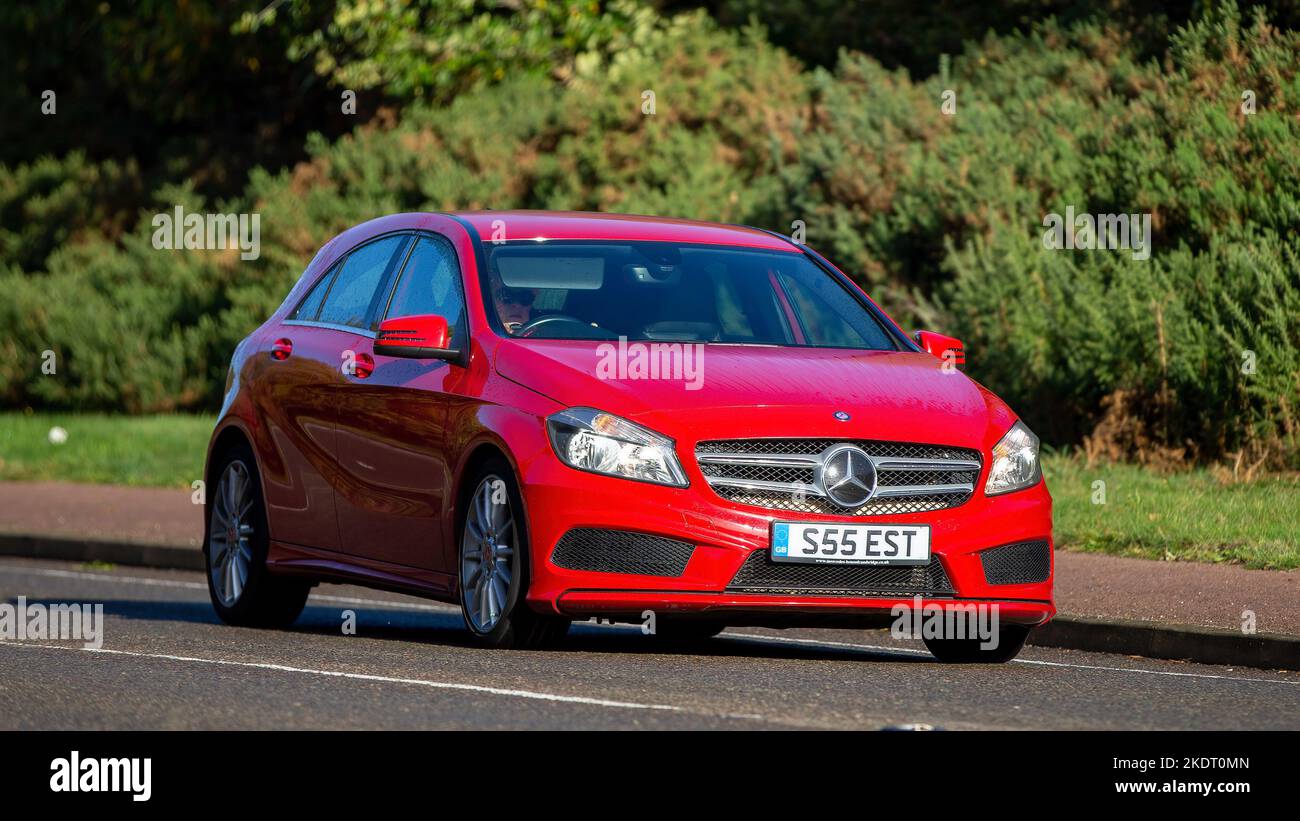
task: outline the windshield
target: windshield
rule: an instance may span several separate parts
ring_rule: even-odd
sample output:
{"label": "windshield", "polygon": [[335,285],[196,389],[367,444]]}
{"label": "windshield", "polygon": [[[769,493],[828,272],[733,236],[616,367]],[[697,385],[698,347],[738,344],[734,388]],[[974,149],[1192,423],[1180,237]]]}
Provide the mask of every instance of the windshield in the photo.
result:
{"label": "windshield", "polygon": [[656,242],[591,242],[551,241],[487,245],[489,303],[508,335],[541,339],[626,339],[886,350],[898,349],[891,336],[869,310],[816,263],[800,253]]}

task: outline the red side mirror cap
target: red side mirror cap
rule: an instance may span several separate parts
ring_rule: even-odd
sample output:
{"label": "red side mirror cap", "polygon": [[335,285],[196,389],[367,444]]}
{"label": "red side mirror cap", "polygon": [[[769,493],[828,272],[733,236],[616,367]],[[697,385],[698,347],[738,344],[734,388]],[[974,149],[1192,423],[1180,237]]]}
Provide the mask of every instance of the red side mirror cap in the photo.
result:
{"label": "red side mirror cap", "polygon": [[439,315],[412,315],[391,318],[381,323],[375,340],[374,349],[375,354],[397,357],[421,359],[425,358],[450,359],[458,357],[459,351],[450,348],[450,333],[447,320]]}
{"label": "red side mirror cap", "polygon": [[917,331],[914,335],[915,341],[927,352],[941,360],[946,361],[950,358],[956,366],[964,366],[966,361],[963,343],[959,339],[928,331]]}

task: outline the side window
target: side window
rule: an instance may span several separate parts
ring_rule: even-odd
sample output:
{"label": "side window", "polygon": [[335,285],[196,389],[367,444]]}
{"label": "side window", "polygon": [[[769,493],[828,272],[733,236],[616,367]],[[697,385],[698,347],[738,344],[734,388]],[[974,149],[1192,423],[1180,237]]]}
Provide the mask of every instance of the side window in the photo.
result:
{"label": "side window", "polygon": [[371,303],[395,252],[404,245],[408,237],[404,235],[396,235],[372,242],[351,252],[336,276],[336,282],[330,290],[319,314],[317,321],[331,324],[364,327]]}
{"label": "side window", "polygon": [[783,272],[779,276],[809,337],[808,344],[817,346],[860,347],[876,350],[892,350],[895,346],[884,330],[853,303],[851,296],[827,276],[808,282],[800,281]]}
{"label": "side window", "polygon": [[311,321],[315,320],[332,280],[337,272],[339,266],[337,264],[320,279],[289,317],[292,320]]}
{"label": "side window", "polygon": [[390,317],[429,314],[440,315],[448,320],[451,340],[457,340],[457,333],[463,324],[464,300],[461,291],[459,268],[454,250],[446,240],[426,236],[420,238],[411,254],[395,290],[386,316]]}

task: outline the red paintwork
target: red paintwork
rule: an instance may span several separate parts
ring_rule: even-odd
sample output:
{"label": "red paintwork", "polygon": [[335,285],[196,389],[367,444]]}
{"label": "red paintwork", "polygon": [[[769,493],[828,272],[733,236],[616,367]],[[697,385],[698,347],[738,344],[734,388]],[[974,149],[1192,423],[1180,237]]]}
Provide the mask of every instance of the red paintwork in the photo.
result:
{"label": "red paintwork", "polygon": [[965,355],[963,343],[956,338],[929,331],[917,331],[915,336],[918,343],[926,352],[941,360],[951,351],[954,365],[965,365]]}
{"label": "red paintwork", "polygon": [[[407,349],[415,353],[425,350],[447,349],[449,345],[449,328],[446,318],[434,315],[414,315],[389,318],[379,325],[376,344],[382,344],[391,349]],[[391,355],[400,355],[401,351],[393,351]]]}
{"label": "red paintwork", "polygon": [[[485,212],[461,215],[397,214],[352,227],[323,247],[277,312],[238,346],[231,365],[234,374],[212,441],[236,430],[252,443],[261,471],[272,536],[269,565],[274,572],[366,584],[456,602],[456,494],[478,447],[494,447],[513,465],[521,485],[531,544],[532,577],[527,602],[535,609],[578,617],[684,611],[720,613],[730,620],[783,624],[802,617],[872,618],[907,600],[725,594],[724,589],[751,549],[767,547],[771,520],[863,520],[760,509],[726,502],[707,486],[692,455],[699,439],[789,436],[919,441],[980,449],[987,462],[972,500],[952,510],[885,517],[890,521],[929,523],[933,550],[942,560],[962,602],[997,601],[1003,620],[1038,625],[1053,616],[1052,583],[989,587],[975,551],[1028,538],[1051,538],[1051,499],[1045,484],[990,499],[982,491],[991,449],[1017,416],[990,391],[926,353],[718,346],[707,351],[703,390],[688,390],[676,382],[598,380],[594,341],[511,340],[490,328],[479,287],[475,241],[514,240],[537,238],[671,240],[803,252],[785,239],[754,229],[645,217],[527,212]],[[374,340],[368,333],[286,323],[285,318],[318,277],[348,250],[376,235],[399,230],[437,231],[455,247],[465,288],[466,350],[455,360],[397,358],[374,353]],[[691,486],[679,489],[580,472],[557,461],[546,438],[545,416],[580,404],[627,417],[673,438]],[[553,545],[566,530],[580,526],[605,526],[663,534],[699,545],[682,578],[566,571],[548,561]],[[373,358],[373,372],[344,374],[343,352]],[[935,335],[926,349],[939,356],[957,340]],[[291,344],[291,356],[275,359],[276,340]],[[849,409],[851,421],[836,421],[831,411]]]}
{"label": "red paintwork", "polygon": [[793,252],[799,252],[789,241],[761,230],[738,226],[726,226],[678,219],[578,212],[504,211],[465,212],[458,215],[471,225],[482,242],[545,239],[614,239],[644,241],[667,241],[725,245]]}

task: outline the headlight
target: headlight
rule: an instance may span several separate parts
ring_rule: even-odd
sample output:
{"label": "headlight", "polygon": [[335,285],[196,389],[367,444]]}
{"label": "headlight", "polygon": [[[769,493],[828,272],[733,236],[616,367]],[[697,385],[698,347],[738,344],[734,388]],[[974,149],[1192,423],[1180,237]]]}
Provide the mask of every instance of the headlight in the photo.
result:
{"label": "headlight", "polygon": [[576,469],[625,478],[685,488],[688,483],[675,453],[673,440],[617,416],[589,408],[572,408],[553,415],[547,419],[548,434],[556,455],[566,464]]}
{"label": "headlight", "polygon": [[1039,459],[1039,440],[1023,423],[1018,420],[992,449],[993,461],[985,488],[986,495],[997,495],[1027,488],[1037,483],[1041,476],[1041,467]]}

